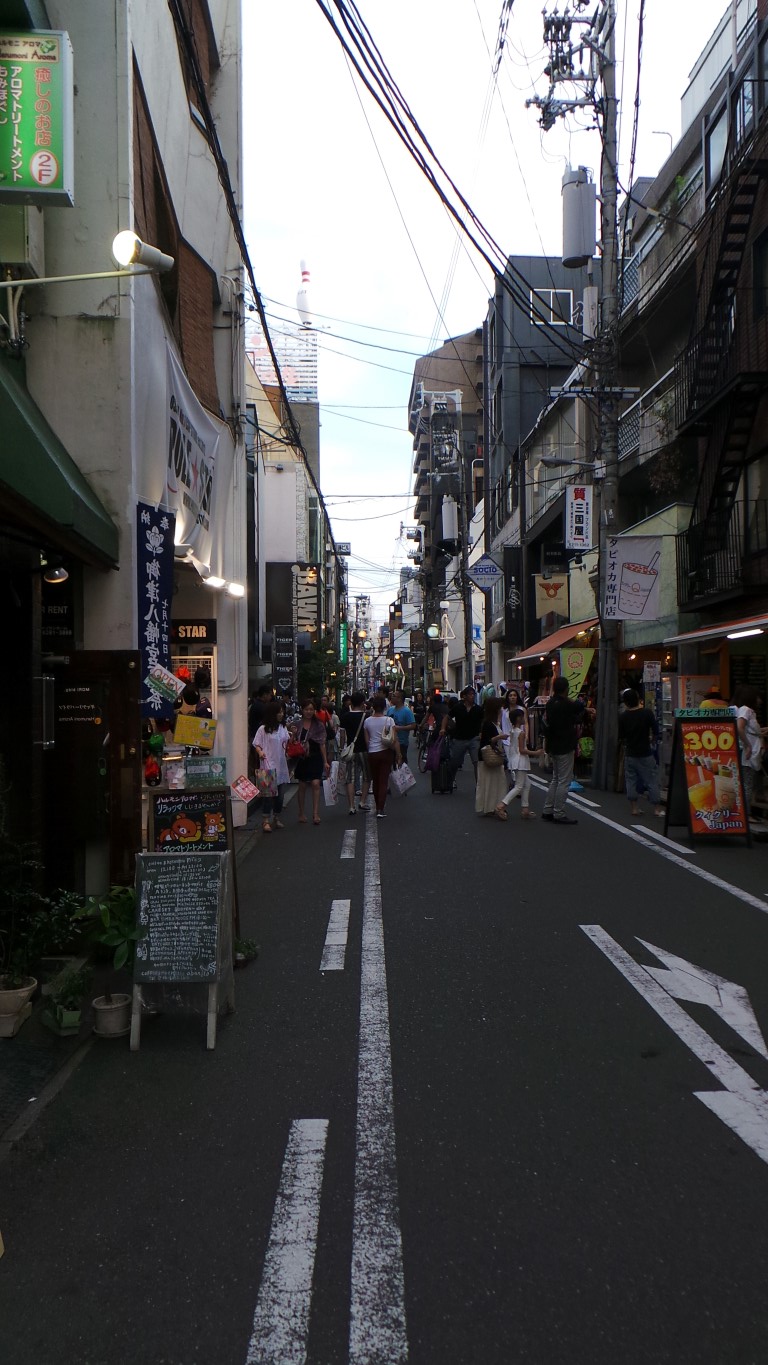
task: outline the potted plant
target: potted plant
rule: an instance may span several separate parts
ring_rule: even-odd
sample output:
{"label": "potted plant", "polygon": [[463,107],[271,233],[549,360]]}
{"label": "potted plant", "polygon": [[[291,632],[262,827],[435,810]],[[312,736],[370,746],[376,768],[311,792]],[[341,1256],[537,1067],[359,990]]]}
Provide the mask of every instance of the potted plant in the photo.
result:
{"label": "potted plant", "polygon": [[92,974],[90,967],[84,966],[79,968],[68,968],[58,976],[51,986],[49,1000],[54,1010],[43,1013],[43,1022],[61,1036],[69,1036],[79,1033],[81,1021],[81,1002],[91,986]]}
{"label": "potted plant", "polygon": [[[115,973],[132,961],[136,942],[146,934],[146,928],[136,925],[136,893],[132,886],[114,885],[104,895],[89,898],[79,913],[79,917],[90,921],[89,940],[113,950],[112,969]],[[131,995],[124,992],[112,992],[109,981],[103,994],[92,1001],[96,1017],[94,1032],[101,1036],[112,1037],[121,1036],[130,1030]]]}

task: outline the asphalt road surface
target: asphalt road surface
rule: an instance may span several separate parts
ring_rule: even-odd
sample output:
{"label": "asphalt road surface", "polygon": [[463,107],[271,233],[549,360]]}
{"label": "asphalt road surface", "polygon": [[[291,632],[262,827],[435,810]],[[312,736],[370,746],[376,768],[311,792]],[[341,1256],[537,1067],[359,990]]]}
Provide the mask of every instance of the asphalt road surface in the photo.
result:
{"label": "asphalt road surface", "polygon": [[768,845],[702,848],[662,837],[660,820],[632,821],[621,797],[585,791],[574,827],[522,821],[515,802],[506,825],[474,816],[469,764],[453,797],[431,796],[427,777],[404,799],[389,801],[387,819],[347,814],[346,801],[302,827],[291,803],[284,830],[262,838],[238,872],[244,931],[262,944],[259,960],[236,974],[237,1013],[220,1022],[216,1051],[206,1052],[204,1019],[166,1015],[144,1020],[140,1052],[97,1039],[67,1083],[0,1167],[0,1361],[6,1365],[397,1365],[764,1365],[768,1360],[768,1149]]}

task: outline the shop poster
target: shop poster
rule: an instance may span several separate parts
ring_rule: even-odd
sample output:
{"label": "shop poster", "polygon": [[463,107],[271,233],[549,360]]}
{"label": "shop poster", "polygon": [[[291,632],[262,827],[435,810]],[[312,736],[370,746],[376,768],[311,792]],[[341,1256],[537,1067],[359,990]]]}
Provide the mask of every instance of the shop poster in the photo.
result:
{"label": "shop poster", "polygon": [[194,715],[178,714],[174,730],[174,743],[187,747],[193,747],[208,751],[213,749],[217,724],[216,720],[212,718],[200,717]]}
{"label": "shop poster", "polygon": [[573,699],[578,696],[584,684],[596,651],[592,648],[569,647],[559,650],[560,660],[560,674],[567,678],[569,683],[569,694]]}
{"label": "shop poster", "polygon": [[623,536],[608,538],[604,617],[608,619],[657,621],[659,613],[659,564],[662,546],[661,537],[639,537]]}
{"label": "shop poster", "polygon": [[741,835],[751,841],[740,761],[736,718],[728,711],[681,710],[676,712],[665,831],[670,824],[687,824],[691,839]]}

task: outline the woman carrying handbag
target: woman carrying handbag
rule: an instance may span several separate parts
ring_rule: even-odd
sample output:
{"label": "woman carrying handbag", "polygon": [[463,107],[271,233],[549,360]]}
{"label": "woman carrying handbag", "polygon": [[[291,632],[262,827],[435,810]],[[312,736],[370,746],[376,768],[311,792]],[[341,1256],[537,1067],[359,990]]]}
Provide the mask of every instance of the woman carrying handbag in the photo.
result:
{"label": "woman carrying handbag", "polygon": [[480,740],[478,775],[475,798],[475,808],[477,815],[494,816],[500,820],[507,820],[507,813],[503,800],[507,787],[504,752],[504,737],[500,726],[501,698],[489,697],[484,704]]}

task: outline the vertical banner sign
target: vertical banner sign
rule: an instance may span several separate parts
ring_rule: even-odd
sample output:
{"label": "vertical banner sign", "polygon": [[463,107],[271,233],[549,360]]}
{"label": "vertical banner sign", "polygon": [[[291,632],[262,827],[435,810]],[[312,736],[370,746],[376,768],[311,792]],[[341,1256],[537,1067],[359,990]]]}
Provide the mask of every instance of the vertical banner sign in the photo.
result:
{"label": "vertical banner sign", "polygon": [[559,650],[561,676],[567,677],[569,684],[569,693],[572,698],[577,697],[582,688],[585,681],[595,654],[595,649],[589,648],[570,647]]}
{"label": "vertical banner sign", "polygon": [[619,620],[657,620],[659,607],[659,573],[658,566],[661,555],[662,542],[660,537],[626,537],[609,537],[607,549],[606,597],[604,605],[604,618]]}
{"label": "vertical banner sign", "polygon": [[547,578],[541,575],[534,575],[535,597],[535,613],[538,618],[545,616],[550,612],[554,612],[567,619],[569,615],[569,581],[567,575],[560,575]]}
{"label": "vertical banner sign", "polygon": [[520,648],[524,645],[523,634],[523,608],[522,551],[520,546],[507,546],[503,550],[504,595],[504,638],[506,646]]}
{"label": "vertical banner sign", "polygon": [[147,679],[154,669],[170,669],[170,609],[173,592],[175,516],[139,501],[137,505],[137,571],[139,638],[138,644],[141,655],[141,676],[140,713],[145,716],[173,716],[173,703],[150,685]]}
{"label": "vertical banner sign", "polygon": [[739,754],[736,718],[727,710],[676,710],[671,764],[667,824],[687,823],[691,838],[740,835],[749,838],[749,827]]}
{"label": "vertical banner sign", "polygon": [[167,346],[168,459],[166,475],[166,502],[175,512],[179,529],[178,542],[189,545],[195,555],[203,564],[210,565],[216,496],[221,478],[218,456],[223,427],[211,418],[196,397],[172,348]]}
{"label": "vertical banner sign", "polygon": [[66,32],[39,30],[19,32],[0,32],[0,203],[72,206],[74,202],[73,172],[73,61],[71,44]]}
{"label": "vertical banner sign", "polygon": [[593,490],[591,485],[580,484],[566,486],[565,531],[565,548],[579,550],[589,550],[592,545],[592,504]]}
{"label": "vertical banner sign", "polygon": [[296,664],[296,635],[293,626],[275,625],[272,632],[272,658],[273,686],[281,693],[295,694]]}
{"label": "vertical banner sign", "polygon": [[643,666],[643,705],[654,714],[658,728],[659,742],[652,745],[652,750],[657,758],[663,730],[662,680],[661,673],[662,666],[660,661],[646,661]]}

